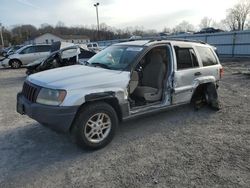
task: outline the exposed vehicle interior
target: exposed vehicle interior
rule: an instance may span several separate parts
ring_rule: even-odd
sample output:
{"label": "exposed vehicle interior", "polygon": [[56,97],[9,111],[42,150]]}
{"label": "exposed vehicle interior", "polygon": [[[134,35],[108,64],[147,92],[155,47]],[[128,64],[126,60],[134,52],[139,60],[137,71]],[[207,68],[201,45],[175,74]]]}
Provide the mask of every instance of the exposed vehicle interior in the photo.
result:
{"label": "exposed vehicle interior", "polygon": [[169,49],[165,46],[159,46],[161,47],[156,47],[152,49],[148,52],[146,54],[140,61],[137,65],[131,76],[131,80],[129,86],[130,99],[131,107],[137,107],[161,102],[163,98],[164,84],[167,77],[168,69],[170,58]]}
{"label": "exposed vehicle interior", "polygon": [[137,55],[140,53],[143,48],[142,47],[138,47],[118,46],[110,46],[103,50],[98,53],[94,57],[89,60],[88,61],[89,65],[91,66],[95,66],[113,70],[122,70],[130,69],[129,67],[132,63]]}
{"label": "exposed vehicle interior", "polygon": [[40,61],[40,63],[28,66],[27,65],[28,72],[27,70],[27,74],[29,74],[42,71],[59,67],[67,66],[77,64],[79,60],[79,62],[84,61],[87,59],[88,59],[96,54],[95,52],[90,51],[80,48],[81,49],[74,48],[71,48],[67,49],[55,52],[51,54],[48,58],[43,61]]}
{"label": "exposed vehicle interior", "polygon": [[68,50],[62,51],[61,54],[59,53],[54,54],[54,55],[49,58],[38,67],[39,71],[55,68],[64,66],[76,64],[77,61],[76,56],[76,49],[70,49]]}

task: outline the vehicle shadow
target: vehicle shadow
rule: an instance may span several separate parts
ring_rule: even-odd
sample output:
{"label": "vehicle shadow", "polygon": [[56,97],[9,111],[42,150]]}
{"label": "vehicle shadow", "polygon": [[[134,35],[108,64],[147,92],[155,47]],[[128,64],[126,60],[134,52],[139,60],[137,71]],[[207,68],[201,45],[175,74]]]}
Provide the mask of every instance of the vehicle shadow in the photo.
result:
{"label": "vehicle shadow", "polygon": [[155,113],[141,117],[130,120],[120,125],[119,131],[116,137],[122,137],[128,133],[130,137],[132,136],[136,137],[141,136],[146,136],[147,134],[160,133],[163,131],[173,130],[187,126],[190,126],[191,122],[194,124],[204,124],[207,120],[208,125],[211,119],[211,115],[215,114],[215,112],[206,106],[204,106],[199,110],[194,110],[193,106],[189,105],[180,106],[163,111],[159,113]]}
{"label": "vehicle shadow", "polygon": [[[95,151],[91,151],[83,150],[75,145],[67,134],[62,134],[52,131],[48,128],[44,127],[37,123],[28,124],[19,128],[4,132],[0,136],[0,148],[1,156],[0,165],[1,173],[7,175],[4,179],[3,183],[7,183],[20,176],[21,173],[24,176],[33,171],[40,171],[51,166],[58,164],[64,164],[62,166],[66,168],[76,161],[79,160],[84,161],[99,156],[104,156],[111,152],[121,150],[132,141],[134,142],[142,137],[146,138],[148,135],[160,133],[163,131],[167,132],[190,125],[186,122],[191,119],[195,123],[197,118],[207,119],[209,122],[209,118],[214,112],[205,107],[199,111],[194,111],[193,108],[188,105],[183,107],[179,107],[146,117],[139,118],[122,123],[120,126],[113,142],[101,150]],[[9,177],[8,174],[12,174]]]}

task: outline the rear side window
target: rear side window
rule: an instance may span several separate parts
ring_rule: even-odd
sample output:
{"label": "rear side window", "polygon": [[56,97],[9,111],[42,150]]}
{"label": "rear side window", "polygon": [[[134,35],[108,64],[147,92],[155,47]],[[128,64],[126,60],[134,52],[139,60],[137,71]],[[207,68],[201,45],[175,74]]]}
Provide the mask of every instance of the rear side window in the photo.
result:
{"label": "rear side window", "polygon": [[177,70],[186,69],[190,68],[197,67],[199,66],[197,58],[195,53],[193,49],[191,48],[181,48],[176,46],[175,49],[176,56],[177,60]]}
{"label": "rear side window", "polygon": [[213,50],[207,47],[202,47],[198,46],[197,48],[196,46],[197,51],[198,51],[202,61],[204,67],[205,66],[209,66],[218,64],[217,60],[213,52],[211,51]]}
{"label": "rear side window", "polygon": [[47,45],[43,45],[41,46],[36,46],[36,52],[49,52],[51,50],[51,46]]}

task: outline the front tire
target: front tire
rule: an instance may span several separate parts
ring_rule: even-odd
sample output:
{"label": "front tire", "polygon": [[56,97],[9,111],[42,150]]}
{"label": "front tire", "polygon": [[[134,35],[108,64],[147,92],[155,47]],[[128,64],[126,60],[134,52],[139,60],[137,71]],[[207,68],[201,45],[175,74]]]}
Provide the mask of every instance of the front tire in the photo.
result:
{"label": "front tire", "polygon": [[11,60],[10,63],[11,68],[16,69],[20,68],[22,64],[20,61],[15,59],[16,60]]}
{"label": "front tire", "polygon": [[95,103],[91,103],[86,105],[82,107],[77,115],[75,120],[72,126],[73,126],[71,133],[73,139],[77,144],[79,146],[85,149],[99,149],[105,146],[111,142],[115,134],[116,129],[118,124],[118,118],[116,113],[112,106],[104,102],[97,102]]}

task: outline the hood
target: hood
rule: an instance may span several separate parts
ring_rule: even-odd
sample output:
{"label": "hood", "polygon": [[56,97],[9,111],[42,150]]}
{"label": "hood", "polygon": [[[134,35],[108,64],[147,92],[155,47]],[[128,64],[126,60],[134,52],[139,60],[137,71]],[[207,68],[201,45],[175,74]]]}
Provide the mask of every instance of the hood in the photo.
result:
{"label": "hood", "polygon": [[12,54],[7,57],[10,59],[15,58],[20,54]]}
{"label": "hood", "polygon": [[8,55],[9,60],[10,59],[19,58],[20,57],[19,54],[15,53],[13,54]]}
{"label": "hood", "polygon": [[70,90],[75,89],[90,88],[94,87],[103,88],[107,87],[110,85],[116,85],[120,82],[128,81],[130,72],[110,70],[96,67],[92,67],[81,65],[74,65],[72,66],[68,66],[54,69],[34,74],[28,77],[27,80],[37,85],[44,87],[58,89],[68,89]]}

